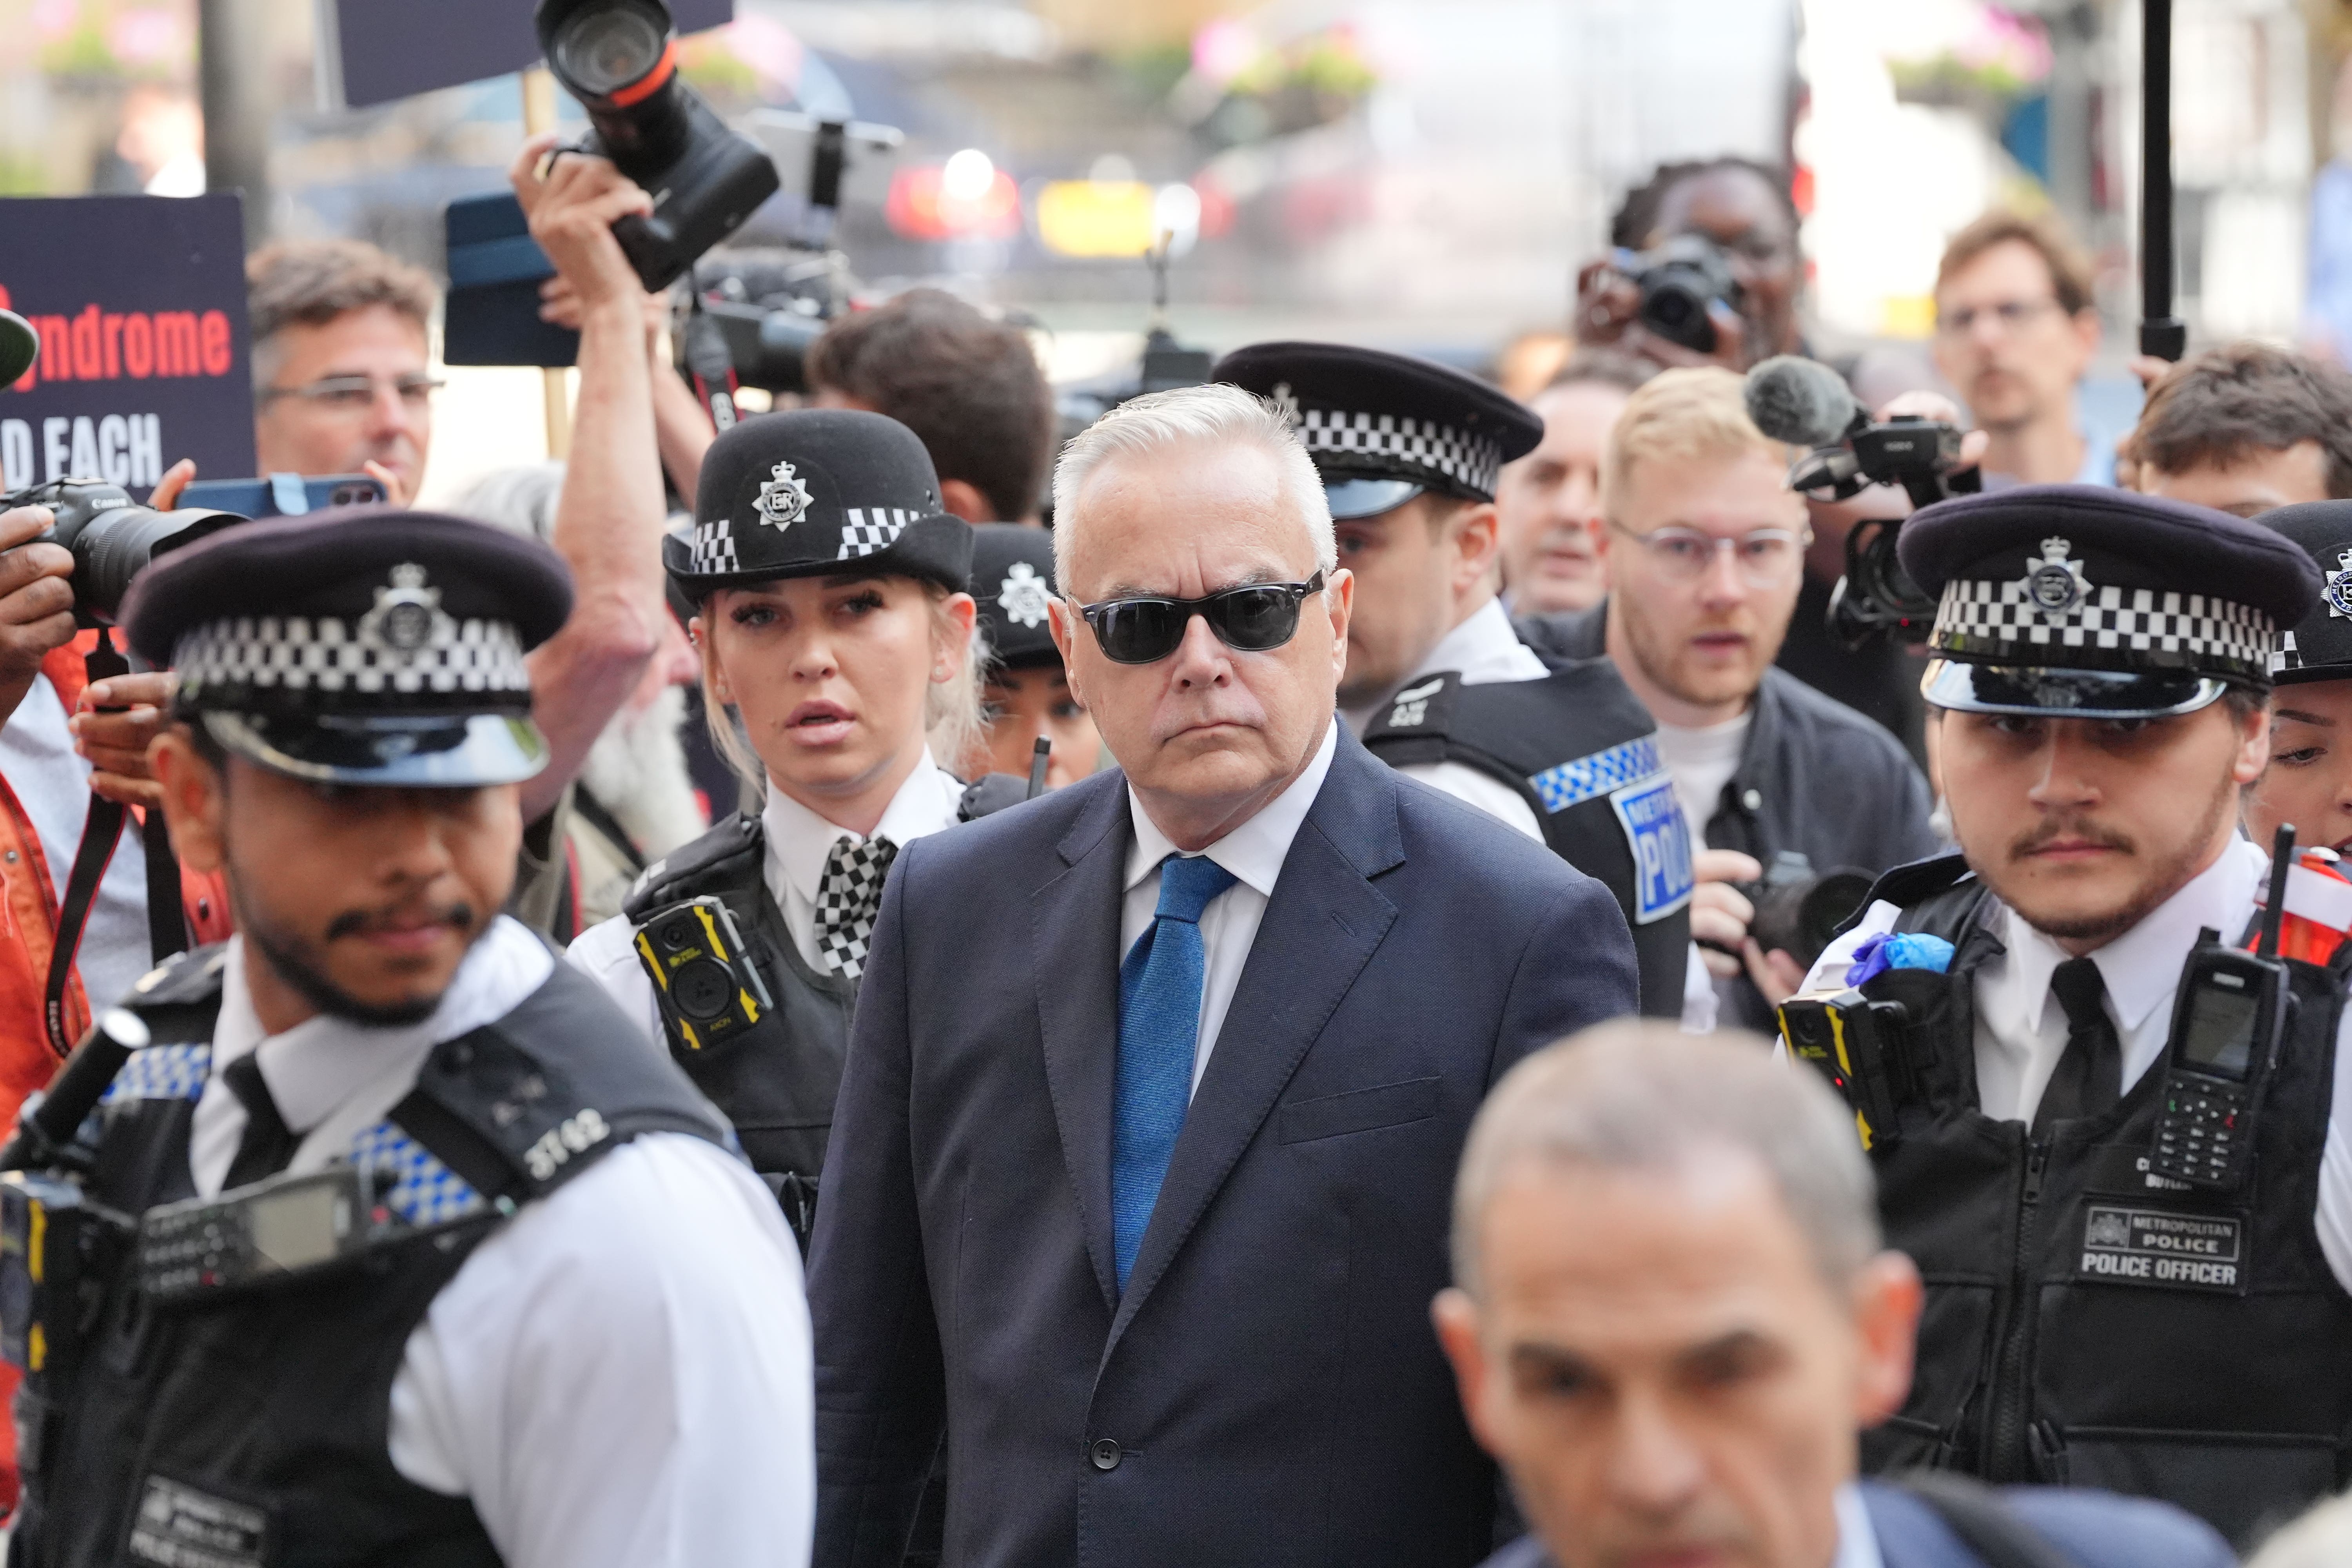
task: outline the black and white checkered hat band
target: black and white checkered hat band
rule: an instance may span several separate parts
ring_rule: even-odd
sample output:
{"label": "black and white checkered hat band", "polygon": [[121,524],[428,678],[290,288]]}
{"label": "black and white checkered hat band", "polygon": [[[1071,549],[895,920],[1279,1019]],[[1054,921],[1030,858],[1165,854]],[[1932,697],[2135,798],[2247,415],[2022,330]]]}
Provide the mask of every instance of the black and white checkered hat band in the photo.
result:
{"label": "black and white checkered hat band", "polygon": [[1495,494],[1502,461],[1500,444],[1429,421],[1392,416],[1324,410],[1304,410],[1297,433],[1311,456],[1359,455],[1424,469],[1486,496]]}
{"label": "black and white checkered hat band", "polygon": [[[877,553],[893,546],[909,525],[926,514],[905,508],[845,508],[837,551],[832,560],[845,562]],[[696,523],[688,541],[691,574],[698,576],[730,575],[746,570],[737,552],[735,522],[724,517]],[[756,518],[744,527],[755,529],[771,525]]]}
{"label": "black and white checkered hat band", "polygon": [[1931,637],[1932,650],[1979,663],[2110,669],[2180,668],[2218,675],[2263,679],[2269,671],[2275,631],[2272,618],[2254,607],[2195,594],[2106,586],[2091,588],[2075,605],[2060,613],[2044,610],[2031,602],[2023,581],[1958,580],[1946,584]]}
{"label": "black and white checkered hat band", "polygon": [[[431,637],[415,648],[398,649],[336,617],[243,617],[207,624],[188,633],[177,644],[173,661],[182,700],[196,700],[235,693],[317,693],[409,698],[433,693],[453,699],[451,706],[527,706],[530,685],[519,635],[506,621],[435,616]],[[504,697],[512,701],[481,701]]]}

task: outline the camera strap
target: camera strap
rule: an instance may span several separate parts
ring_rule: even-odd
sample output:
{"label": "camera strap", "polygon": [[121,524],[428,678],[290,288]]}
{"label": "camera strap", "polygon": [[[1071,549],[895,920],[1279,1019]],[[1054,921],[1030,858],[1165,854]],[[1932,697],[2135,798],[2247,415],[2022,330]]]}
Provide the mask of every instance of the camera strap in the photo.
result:
{"label": "camera strap", "polygon": [[704,310],[700,291],[689,289],[690,310],[682,332],[683,355],[694,394],[721,435],[740,421],[734,396],[740,385],[725,335],[716,320]]}
{"label": "camera strap", "polygon": [[[118,847],[128,813],[125,805],[92,794],[85,826],[59,905],[45,991],[44,1023],[51,1049],[61,1058],[69,1054],[73,1044],[66,1022],[66,997],[88,921],[104,876]],[[152,810],[139,826],[146,865],[148,923],[152,961],[158,963],[187,948],[179,867],[159,813]],[[113,647],[109,629],[100,627],[96,645],[84,659],[89,682],[130,673],[127,659]]]}

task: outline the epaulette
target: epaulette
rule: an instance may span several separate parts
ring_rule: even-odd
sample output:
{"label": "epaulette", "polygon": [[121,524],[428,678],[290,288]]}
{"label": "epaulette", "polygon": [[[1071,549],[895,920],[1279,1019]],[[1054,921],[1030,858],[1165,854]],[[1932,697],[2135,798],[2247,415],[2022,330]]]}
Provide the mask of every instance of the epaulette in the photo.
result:
{"label": "epaulette", "polygon": [[959,822],[970,822],[1021,804],[1029,797],[1027,780],[1012,774],[992,773],[984,774],[963,790],[956,816]]}
{"label": "epaulette", "polygon": [[762,832],[760,817],[740,813],[647,867],[634,884],[623,905],[624,914],[636,921],[656,908],[676,900],[671,890],[696,879],[735,858],[760,850]]}
{"label": "epaulette", "polygon": [[140,978],[118,1004],[136,1015],[146,1026],[152,1040],[158,1044],[199,1042],[210,1039],[220,1005],[226,961],[226,944],[214,943],[172,956]]}
{"label": "epaulette", "polygon": [[1839,935],[1856,925],[1874,904],[1886,902],[1906,910],[1972,879],[1974,875],[1962,854],[1956,851],[1895,867],[1882,873],[1856,910],[1838,929]]}

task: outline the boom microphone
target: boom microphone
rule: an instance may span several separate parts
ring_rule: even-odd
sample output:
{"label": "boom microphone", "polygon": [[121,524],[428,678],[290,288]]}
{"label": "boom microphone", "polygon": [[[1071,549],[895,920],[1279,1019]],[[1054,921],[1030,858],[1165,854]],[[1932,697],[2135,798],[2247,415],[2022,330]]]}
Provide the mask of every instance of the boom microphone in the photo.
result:
{"label": "boom microphone", "polygon": [[1745,404],[1749,417],[1765,436],[1783,443],[1814,449],[1837,444],[1869,424],[1868,416],[1837,374],[1816,361],[1792,355],[1779,355],[1763,361],[1748,373],[1745,381]]}

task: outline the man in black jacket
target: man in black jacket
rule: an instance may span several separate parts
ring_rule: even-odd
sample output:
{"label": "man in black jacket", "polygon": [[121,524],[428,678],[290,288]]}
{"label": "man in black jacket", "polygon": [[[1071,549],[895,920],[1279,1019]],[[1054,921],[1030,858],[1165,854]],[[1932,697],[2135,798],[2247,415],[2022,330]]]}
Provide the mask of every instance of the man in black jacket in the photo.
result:
{"label": "man in black jacket", "polygon": [[1805,686],[1772,665],[1797,603],[1806,537],[1805,505],[1785,484],[1785,454],[1747,418],[1738,377],[1719,369],[1665,372],[1634,395],[1615,429],[1603,479],[1601,548],[1612,592],[1596,610],[1522,622],[1520,635],[1541,653],[1567,658],[1607,655],[1659,722],[1657,743],[1689,820],[1707,847],[1698,853],[1691,928],[1738,1023],[1762,1025],[1802,975],[1801,956],[1762,948],[1750,933],[1756,890],[1839,870],[1874,872],[1934,852],[1927,784],[1899,742],[1873,721]]}

